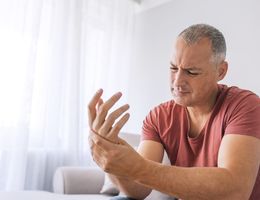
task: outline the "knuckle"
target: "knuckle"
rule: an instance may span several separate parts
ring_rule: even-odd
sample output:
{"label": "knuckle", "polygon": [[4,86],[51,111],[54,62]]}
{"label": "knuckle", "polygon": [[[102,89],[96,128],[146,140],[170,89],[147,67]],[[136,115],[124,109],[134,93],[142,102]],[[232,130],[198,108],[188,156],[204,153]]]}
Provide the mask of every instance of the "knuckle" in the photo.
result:
{"label": "knuckle", "polygon": [[99,129],[99,134],[102,135],[106,135],[107,134],[105,128],[106,127],[103,127]]}
{"label": "knuckle", "polygon": [[98,112],[99,113],[103,113],[107,111],[107,109],[106,104],[103,104],[99,107]]}
{"label": "knuckle", "polygon": [[94,132],[98,132],[98,128],[99,126],[97,121],[99,120],[95,121],[97,120],[95,120],[92,125],[92,129]]}
{"label": "knuckle", "polygon": [[110,166],[110,162],[106,160],[103,164],[103,167],[102,167],[105,172],[110,172],[111,167]]}
{"label": "knuckle", "polygon": [[96,145],[101,146],[102,145],[102,141],[98,139],[96,141]]}
{"label": "knuckle", "polygon": [[111,113],[107,118],[107,121],[112,122],[114,122],[116,119],[115,113]]}
{"label": "knuckle", "polygon": [[[114,143],[117,144],[118,139],[117,134],[111,131],[108,135],[107,137],[109,140],[109,141]],[[113,152],[112,155],[114,155]]]}
{"label": "knuckle", "polygon": [[108,167],[106,166],[104,166],[103,169],[106,173],[109,173],[110,171]]}

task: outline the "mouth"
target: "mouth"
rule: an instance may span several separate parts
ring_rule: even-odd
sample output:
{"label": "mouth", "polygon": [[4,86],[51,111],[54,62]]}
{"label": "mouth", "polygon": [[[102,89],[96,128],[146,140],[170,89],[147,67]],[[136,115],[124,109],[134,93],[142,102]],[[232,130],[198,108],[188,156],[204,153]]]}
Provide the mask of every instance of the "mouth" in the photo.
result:
{"label": "mouth", "polygon": [[190,93],[191,92],[187,90],[183,90],[181,89],[182,90],[175,88],[171,88],[171,92],[176,96],[181,96],[186,95]]}

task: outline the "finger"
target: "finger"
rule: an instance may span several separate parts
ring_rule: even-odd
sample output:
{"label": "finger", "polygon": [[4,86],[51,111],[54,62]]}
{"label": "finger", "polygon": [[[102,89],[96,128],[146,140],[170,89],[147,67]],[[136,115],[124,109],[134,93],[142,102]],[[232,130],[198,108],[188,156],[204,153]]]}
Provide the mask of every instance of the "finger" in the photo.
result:
{"label": "finger", "polygon": [[99,135],[100,134],[93,133],[92,136],[92,140],[94,143],[94,145],[96,145],[100,147],[105,152],[115,148],[115,145],[118,145],[114,143]]}
{"label": "finger", "polygon": [[92,98],[88,105],[88,117],[89,125],[92,129],[92,125],[94,120],[96,116],[96,106],[99,101],[100,98],[103,92],[103,90],[101,89],[99,89]]}
{"label": "finger", "polygon": [[118,92],[116,93],[107,100],[104,105],[105,109],[109,110],[117,101],[121,98],[122,94],[121,92]]}
{"label": "finger", "polygon": [[97,105],[97,109],[99,109],[102,104],[104,103],[102,98],[100,98]]}
{"label": "finger", "polygon": [[127,114],[124,114],[122,118],[115,124],[111,130],[108,135],[109,138],[118,138],[118,135],[123,126],[124,126],[129,119],[130,118],[130,114],[129,113],[125,113]]}
{"label": "finger", "polygon": [[[91,151],[91,154],[94,160],[94,156],[94,154],[96,158],[101,157],[101,156],[105,154],[104,150],[102,148],[95,144],[94,139],[93,141],[93,136],[96,134],[92,132],[94,131],[89,131],[89,135],[88,140]],[[95,161],[96,160],[98,159],[95,159]]]}
{"label": "finger", "polygon": [[100,106],[97,112],[97,114],[95,120],[93,121],[92,128],[96,131],[98,131],[100,127],[101,127],[104,122],[108,112],[111,107],[121,98],[122,94],[123,93],[119,92],[115,94],[109,99]]}
{"label": "finger", "polygon": [[111,130],[112,126],[117,119],[126,111],[129,109],[129,105],[127,104],[126,104],[122,106],[111,113],[109,115],[105,121],[105,122],[99,130],[99,134],[103,136],[107,136],[109,131]]}

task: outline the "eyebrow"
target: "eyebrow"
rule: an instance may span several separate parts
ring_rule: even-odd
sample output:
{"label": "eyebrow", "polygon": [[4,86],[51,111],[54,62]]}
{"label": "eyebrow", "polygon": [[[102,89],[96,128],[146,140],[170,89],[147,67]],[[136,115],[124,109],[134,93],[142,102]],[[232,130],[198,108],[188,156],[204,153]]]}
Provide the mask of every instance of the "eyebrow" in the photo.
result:
{"label": "eyebrow", "polygon": [[[195,67],[186,67],[188,68],[183,68],[183,70],[192,70],[203,71],[199,68]],[[170,61],[170,65],[173,67],[177,67],[177,65],[176,65],[171,62]]]}

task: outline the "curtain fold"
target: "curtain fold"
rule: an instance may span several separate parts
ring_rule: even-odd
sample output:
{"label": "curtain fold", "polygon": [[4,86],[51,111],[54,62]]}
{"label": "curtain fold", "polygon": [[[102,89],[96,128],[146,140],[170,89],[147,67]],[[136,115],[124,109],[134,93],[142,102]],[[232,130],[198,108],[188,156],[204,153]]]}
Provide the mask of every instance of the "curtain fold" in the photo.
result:
{"label": "curtain fold", "polygon": [[66,165],[93,165],[92,159],[89,154],[87,137],[88,133],[87,117],[86,113],[87,103],[95,91],[100,87],[104,88],[106,97],[119,90],[126,94],[122,100],[126,102],[128,89],[128,75],[131,64],[131,49],[134,24],[134,14],[135,4],[129,0],[56,0],[0,0],[0,190],[15,190],[32,189],[51,190],[52,176],[56,167]]}

